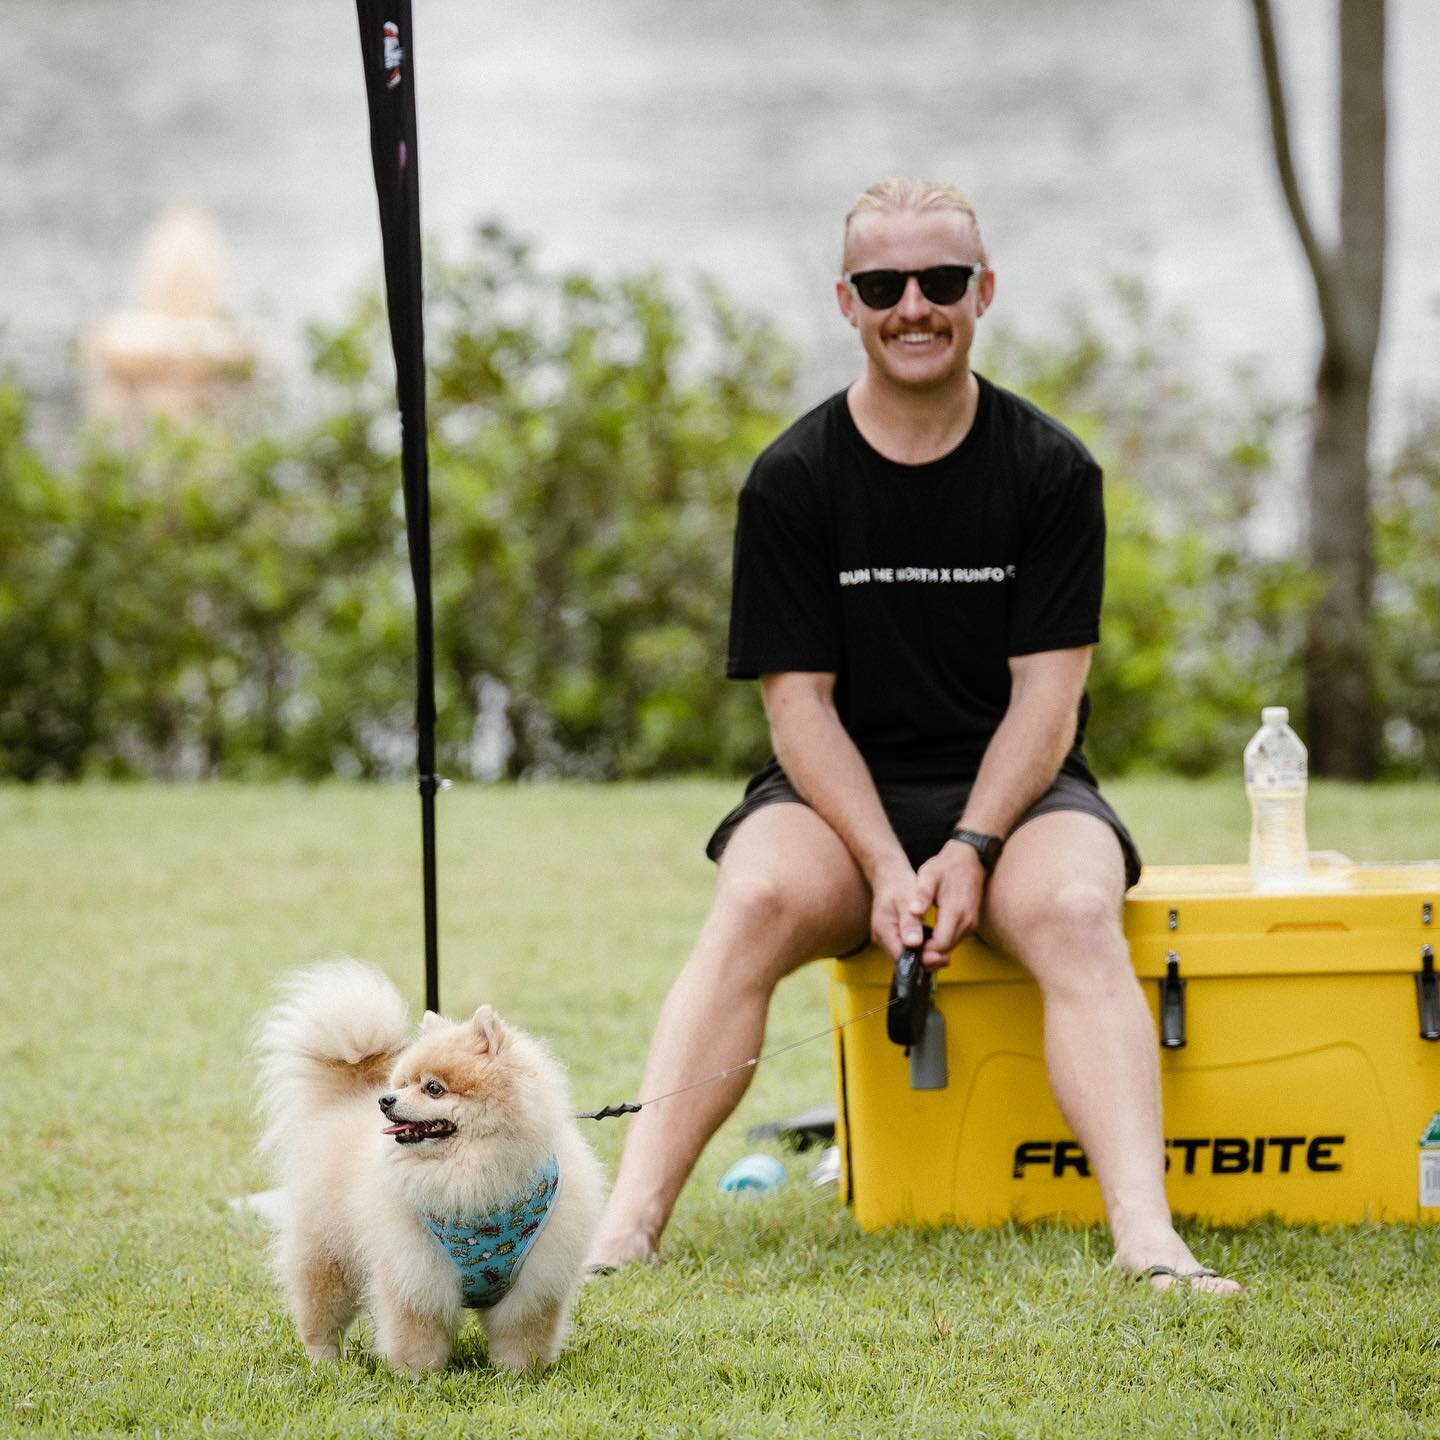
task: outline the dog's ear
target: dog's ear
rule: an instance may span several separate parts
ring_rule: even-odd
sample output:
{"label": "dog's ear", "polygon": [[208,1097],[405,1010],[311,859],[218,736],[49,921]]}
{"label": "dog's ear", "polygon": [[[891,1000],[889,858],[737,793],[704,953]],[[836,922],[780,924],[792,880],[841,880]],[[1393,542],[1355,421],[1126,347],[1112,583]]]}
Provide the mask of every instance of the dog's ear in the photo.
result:
{"label": "dog's ear", "polygon": [[492,1056],[499,1053],[507,1037],[507,1032],[499,1017],[490,1005],[484,1004],[476,1010],[471,1023],[477,1037],[480,1051],[488,1051]]}
{"label": "dog's ear", "polygon": [[443,1022],[443,1017],[433,1011],[426,1010],[419,1025],[421,1034],[428,1032]]}

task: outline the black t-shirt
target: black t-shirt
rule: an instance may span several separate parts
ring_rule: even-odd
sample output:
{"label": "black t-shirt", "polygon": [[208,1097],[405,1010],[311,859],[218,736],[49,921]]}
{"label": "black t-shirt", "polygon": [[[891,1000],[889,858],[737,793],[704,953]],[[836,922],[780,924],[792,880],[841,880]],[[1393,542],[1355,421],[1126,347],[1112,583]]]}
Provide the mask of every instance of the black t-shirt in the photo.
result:
{"label": "black t-shirt", "polygon": [[[797,421],[759,456],[739,497],[727,675],[741,680],[784,671],[835,673],[838,715],[878,781],[971,779],[1009,703],[1009,657],[1092,644],[1098,641],[1105,537],[1100,470],[1080,440],[1033,405],[977,376],[980,400],[972,428],[956,450],[930,463],[905,466],[882,456],[859,434],[842,391]],[[1081,702],[1074,744],[1062,771],[1094,784],[1081,750],[1089,697]]]}

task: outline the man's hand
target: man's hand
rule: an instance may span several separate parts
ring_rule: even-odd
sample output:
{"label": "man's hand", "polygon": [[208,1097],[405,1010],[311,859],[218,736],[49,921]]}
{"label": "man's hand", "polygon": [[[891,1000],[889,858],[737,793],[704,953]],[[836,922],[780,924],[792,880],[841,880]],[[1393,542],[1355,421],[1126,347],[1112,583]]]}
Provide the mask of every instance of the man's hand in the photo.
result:
{"label": "man's hand", "polygon": [[938,853],[919,867],[908,906],[918,943],[920,919],[933,905],[936,913],[931,936],[924,949],[923,962],[930,969],[948,964],[950,950],[975,929],[978,923],[986,875],[976,851],[971,845],[947,842]]}
{"label": "man's hand", "polygon": [[917,876],[903,858],[878,870],[870,878],[872,894],[871,931],[874,942],[897,960],[903,949],[918,946],[923,943],[922,923],[910,903],[916,890]]}

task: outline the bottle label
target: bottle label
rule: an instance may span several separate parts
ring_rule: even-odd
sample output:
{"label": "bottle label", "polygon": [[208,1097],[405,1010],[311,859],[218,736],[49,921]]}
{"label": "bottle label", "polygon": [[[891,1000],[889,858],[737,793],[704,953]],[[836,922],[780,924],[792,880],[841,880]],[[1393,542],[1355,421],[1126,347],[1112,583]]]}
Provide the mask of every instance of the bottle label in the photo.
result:
{"label": "bottle label", "polygon": [[1251,789],[1286,791],[1306,789],[1307,771],[1306,765],[1266,766],[1262,768],[1247,763],[1245,767],[1245,784]]}
{"label": "bottle label", "polygon": [[1423,1208],[1440,1208],[1440,1149],[1429,1149],[1420,1151],[1419,1160],[1419,1205]]}

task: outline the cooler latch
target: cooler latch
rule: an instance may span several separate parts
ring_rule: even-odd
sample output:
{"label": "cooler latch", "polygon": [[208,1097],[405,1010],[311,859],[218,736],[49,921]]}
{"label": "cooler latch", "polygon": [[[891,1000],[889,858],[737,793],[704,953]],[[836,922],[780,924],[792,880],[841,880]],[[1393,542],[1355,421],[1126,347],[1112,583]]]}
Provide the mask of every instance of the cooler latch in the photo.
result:
{"label": "cooler latch", "polygon": [[1433,947],[1427,944],[1421,947],[1421,969],[1415,976],[1419,1014],[1419,1033],[1422,1040],[1433,1041],[1440,1040],[1440,980],[1435,971]]}
{"label": "cooler latch", "polygon": [[1183,1048],[1186,1044],[1185,1017],[1185,995],[1186,981],[1179,974],[1180,961],[1177,952],[1167,951],[1166,956],[1166,975],[1159,981],[1160,993],[1160,1042],[1163,1048],[1172,1049]]}

